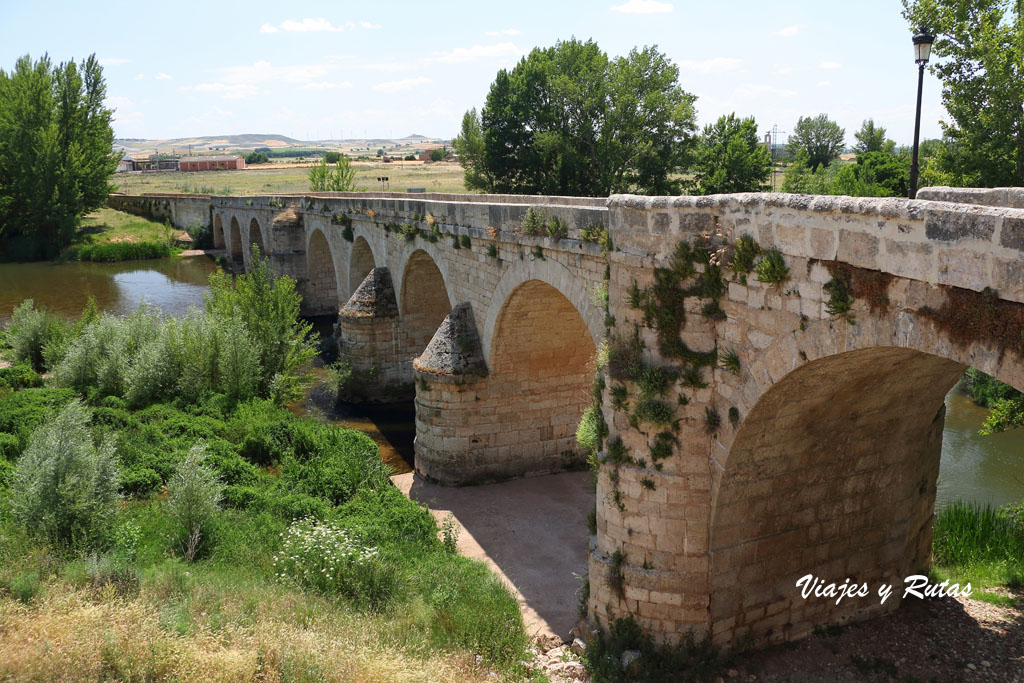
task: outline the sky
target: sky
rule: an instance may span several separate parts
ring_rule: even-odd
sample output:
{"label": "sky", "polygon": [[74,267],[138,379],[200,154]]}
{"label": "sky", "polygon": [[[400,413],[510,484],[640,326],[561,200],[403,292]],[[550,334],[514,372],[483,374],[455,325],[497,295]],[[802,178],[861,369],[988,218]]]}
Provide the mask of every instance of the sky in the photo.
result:
{"label": "sky", "polygon": [[[304,140],[355,138],[399,138],[413,133],[446,138],[457,135],[464,111],[482,105],[499,68],[511,68],[534,47],[546,47],[568,38],[593,39],[610,56],[624,55],[634,48],[654,44],[680,68],[680,84],[696,97],[698,125],[703,126],[728,113],[755,117],[762,135],[776,124],[781,143],[800,117],[825,113],[845,128],[848,145],[864,119],[873,118],[899,145],[912,142],[917,75],[909,28],[902,16],[899,0],[863,0],[855,4],[816,0],[786,1],[628,0],[480,2],[300,2],[247,1],[101,2],[0,0],[0,68],[10,70],[19,56],[48,54],[56,62],[96,54],[103,64],[117,137],[157,139],[247,133],[281,134]],[[921,138],[938,137],[943,110],[938,79],[925,72]]]}

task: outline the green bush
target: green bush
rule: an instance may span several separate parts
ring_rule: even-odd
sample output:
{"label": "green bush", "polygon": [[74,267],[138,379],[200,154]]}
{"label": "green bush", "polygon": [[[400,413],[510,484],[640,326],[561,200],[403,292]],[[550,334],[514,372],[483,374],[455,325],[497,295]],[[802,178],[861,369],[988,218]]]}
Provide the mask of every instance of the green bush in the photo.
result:
{"label": "green bush", "polygon": [[123,495],[137,499],[148,498],[159,490],[163,483],[161,476],[155,470],[145,467],[133,467],[121,471],[120,488]]}
{"label": "green bush", "polygon": [[990,407],[1000,400],[1020,398],[1022,393],[1010,386],[974,368],[969,368],[962,377],[961,384],[964,390],[974,401],[978,405],[984,407]]}
{"label": "green bush", "polygon": [[290,491],[323,499],[333,505],[341,505],[350,499],[358,490],[377,490],[390,485],[388,466],[380,459],[377,446],[370,438],[361,432],[322,426],[315,451],[304,458],[299,454],[289,456],[282,462],[280,482],[282,486]]}
{"label": "green bush", "polygon": [[191,563],[208,539],[212,522],[220,508],[223,486],[215,471],[207,462],[208,457],[205,443],[199,442],[192,447],[176,469],[168,484],[168,496],[167,503],[171,516],[177,521],[179,528],[178,542],[187,562]]}
{"label": "green bush", "polygon": [[25,388],[35,388],[40,387],[44,384],[41,377],[28,363],[19,363],[7,368],[0,368],[0,388],[6,387],[13,390]]}
{"label": "green bush", "polygon": [[19,452],[25,448],[33,431],[77,396],[73,391],[65,389],[49,389],[42,388],[22,390],[0,397],[0,431],[15,435],[19,442]]}
{"label": "green bush", "polygon": [[11,509],[14,516],[29,532],[43,534],[58,547],[94,546],[106,538],[109,522],[114,512],[113,503],[120,499],[118,488],[118,471],[113,444],[107,440],[99,447],[95,446],[88,428],[90,412],[78,401],[73,401],[33,433],[28,445],[18,462],[11,486]]}
{"label": "green bush", "polygon": [[72,333],[74,327],[67,319],[43,309],[35,309],[33,300],[27,298],[23,303],[14,309],[10,320],[5,329],[7,341],[13,351],[16,360],[26,362],[38,373],[50,368],[45,350],[59,348]]}

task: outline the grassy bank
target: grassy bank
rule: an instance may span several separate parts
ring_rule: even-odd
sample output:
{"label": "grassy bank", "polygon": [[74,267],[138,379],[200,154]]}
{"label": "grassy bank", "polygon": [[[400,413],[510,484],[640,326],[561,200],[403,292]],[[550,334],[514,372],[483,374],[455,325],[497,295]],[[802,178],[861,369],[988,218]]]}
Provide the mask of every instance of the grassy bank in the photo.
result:
{"label": "grassy bank", "polygon": [[962,502],[954,502],[938,513],[934,529],[934,572],[942,579],[949,579],[951,583],[970,583],[975,590],[973,597],[998,604],[1012,604],[1019,601],[1002,588],[1018,592],[1024,589],[1024,504],[1019,503],[999,509]]}
{"label": "grassy bank", "polygon": [[62,255],[62,259],[102,262],[114,262],[168,257],[176,252],[175,245],[177,241],[188,238],[187,233],[171,226],[108,208],[103,208],[85,217],[74,242]]}
{"label": "grassy bank", "polygon": [[88,311],[74,324],[23,306],[5,331],[6,355],[18,363],[0,372],[0,650],[0,678],[316,680],[477,680],[493,672],[518,681],[528,642],[516,600],[484,565],[456,554],[454,539],[441,533],[430,512],[404,497],[391,483],[373,441],[358,432],[295,417],[281,406],[302,389],[314,340],[298,317],[294,283],[260,269],[236,279],[213,277],[208,311],[169,321],[144,310],[124,319]]}

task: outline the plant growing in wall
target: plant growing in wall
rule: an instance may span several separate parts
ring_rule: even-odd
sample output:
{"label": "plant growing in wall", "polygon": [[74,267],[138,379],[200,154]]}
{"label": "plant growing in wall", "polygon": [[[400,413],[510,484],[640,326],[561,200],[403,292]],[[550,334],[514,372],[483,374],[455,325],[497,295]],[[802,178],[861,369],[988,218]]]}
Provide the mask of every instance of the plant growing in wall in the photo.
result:
{"label": "plant growing in wall", "polygon": [[733,374],[739,376],[741,369],[741,363],[737,352],[734,348],[721,353],[719,357],[719,361],[722,368]]}
{"label": "plant growing in wall", "polygon": [[545,230],[548,237],[557,240],[565,239],[568,235],[568,227],[556,216],[551,216],[545,224]]}
{"label": "plant growing in wall", "polygon": [[498,258],[498,250],[495,244],[493,243],[488,245],[487,254],[489,258]]}
{"label": "plant growing in wall", "polygon": [[789,269],[786,265],[782,253],[777,249],[774,248],[769,251],[765,252],[762,259],[756,266],[756,276],[758,281],[776,285],[784,282],[789,279]]}
{"label": "plant growing in wall", "polygon": [[468,235],[462,234],[459,239],[461,247],[467,249],[471,248],[471,239]]}

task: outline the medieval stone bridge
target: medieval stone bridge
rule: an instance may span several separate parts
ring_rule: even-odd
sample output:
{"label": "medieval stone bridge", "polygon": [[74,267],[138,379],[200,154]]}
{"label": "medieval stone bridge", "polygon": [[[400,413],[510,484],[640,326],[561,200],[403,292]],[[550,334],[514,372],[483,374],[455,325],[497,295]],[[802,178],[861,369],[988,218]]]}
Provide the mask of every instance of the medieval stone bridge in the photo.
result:
{"label": "medieval stone bridge", "polygon": [[969,365],[1024,390],[1024,190],[971,191],[931,188],[908,200],[764,194],[592,199],[466,195],[322,195],[212,198],[120,197],[111,202],[132,211],[203,216],[212,224],[215,242],[247,268],[251,243],[269,255],[273,269],[298,279],[308,313],[336,315],[340,354],[351,362],[359,380],[354,397],[375,400],[408,393],[416,398],[416,470],[442,483],[463,484],[556,471],[582,462],[574,435],[588,406],[600,440],[595,533],[591,540],[588,612],[602,622],[631,615],[658,637],[673,641],[690,630],[723,644],[776,642],[804,637],[816,626],[863,618],[898,607],[899,590],[882,606],[877,599],[801,599],[795,580],[809,572],[828,581],[901,584],[928,565],[946,394]]}

